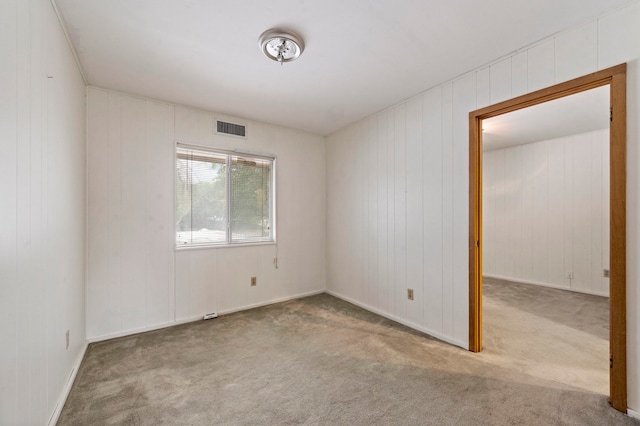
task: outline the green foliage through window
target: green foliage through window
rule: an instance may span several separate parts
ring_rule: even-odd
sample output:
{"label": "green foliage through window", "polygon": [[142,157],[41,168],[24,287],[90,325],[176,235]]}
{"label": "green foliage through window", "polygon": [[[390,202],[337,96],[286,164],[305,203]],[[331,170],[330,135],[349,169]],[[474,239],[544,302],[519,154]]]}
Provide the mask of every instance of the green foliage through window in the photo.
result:
{"label": "green foliage through window", "polygon": [[176,246],[180,247],[255,242],[273,241],[273,159],[219,151],[199,150],[180,146],[177,148],[175,181],[176,189]]}

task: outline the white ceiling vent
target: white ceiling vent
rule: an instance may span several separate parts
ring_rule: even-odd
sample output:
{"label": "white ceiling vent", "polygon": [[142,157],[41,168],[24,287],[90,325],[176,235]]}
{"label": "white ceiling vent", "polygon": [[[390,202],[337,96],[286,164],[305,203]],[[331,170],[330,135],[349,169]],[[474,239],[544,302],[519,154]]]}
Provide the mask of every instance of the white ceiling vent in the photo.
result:
{"label": "white ceiling vent", "polygon": [[216,133],[221,134],[236,136],[246,138],[246,126],[241,124],[232,123],[219,120],[216,120]]}

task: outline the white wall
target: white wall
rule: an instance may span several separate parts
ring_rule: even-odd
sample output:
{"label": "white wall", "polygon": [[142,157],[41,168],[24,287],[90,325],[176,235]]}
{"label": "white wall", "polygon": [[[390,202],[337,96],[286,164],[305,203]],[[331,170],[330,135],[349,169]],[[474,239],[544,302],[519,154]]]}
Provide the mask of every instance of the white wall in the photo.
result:
{"label": "white wall", "polygon": [[[604,296],[609,295],[609,279],[603,277],[603,269],[609,269],[609,130],[605,129],[562,138],[484,152],[483,161],[483,275],[516,281],[537,284]],[[568,272],[573,272],[573,279],[568,278]]]}
{"label": "white wall", "polygon": [[[332,293],[456,344],[466,347],[468,318],[466,298],[468,284],[467,271],[467,182],[463,181],[467,168],[467,136],[462,129],[463,109],[473,109],[461,88],[446,84],[337,133],[328,138],[327,178],[328,182],[328,289]],[[407,301],[407,288],[413,288],[415,301]]]}
{"label": "white wall", "polygon": [[[327,160],[328,227],[327,234],[327,287],[333,293],[466,348],[468,344],[468,114],[472,110],[624,62],[628,62],[628,80],[627,295],[629,407],[640,411],[640,293],[639,289],[640,239],[639,219],[640,209],[640,128],[638,103],[640,99],[640,2],[635,3],[579,27],[561,33],[494,63],[439,86],[338,132],[328,137]],[[415,288],[415,301],[407,301],[406,287]]]}
{"label": "white wall", "polygon": [[[0,148],[1,155],[0,262],[0,425],[47,424],[68,389],[69,380],[85,348],[85,313],[84,309],[85,283],[85,86],[52,6],[48,0],[3,0],[0,4]],[[66,330],[70,331],[70,347],[66,349]]]}
{"label": "white wall", "polygon": [[[325,146],[323,137],[256,122],[248,122],[248,139],[244,139],[215,134],[213,117],[226,118],[210,113],[89,87],[88,103],[89,223],[89,246],[87,304],[87,334],[91,341],[196,319],[209,312],[223,313],[325,290]],[[277,244],[224,248],[207,248],[175,251],[174,220],[175,141],[200,146],[268,153],[276,155]],[[250,287],[251,276],[257,276],[257,287]],[[272,263],[277,254],[278,268]]]}

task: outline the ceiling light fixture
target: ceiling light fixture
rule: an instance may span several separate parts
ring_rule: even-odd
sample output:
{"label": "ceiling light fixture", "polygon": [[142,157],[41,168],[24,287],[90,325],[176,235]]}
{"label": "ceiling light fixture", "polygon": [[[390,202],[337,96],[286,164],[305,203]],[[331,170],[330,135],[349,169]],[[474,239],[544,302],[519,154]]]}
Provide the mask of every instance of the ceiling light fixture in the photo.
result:
{"label": "ceiling light fixture", "polygon": [[285,62],[289,62],[298,58],[304,50],[304,43],[301,37],[289,31],[277,28],[268,30],[261,34],[259,38],[259,46],[262,51],[268,58],[278,62],[282,65]]}

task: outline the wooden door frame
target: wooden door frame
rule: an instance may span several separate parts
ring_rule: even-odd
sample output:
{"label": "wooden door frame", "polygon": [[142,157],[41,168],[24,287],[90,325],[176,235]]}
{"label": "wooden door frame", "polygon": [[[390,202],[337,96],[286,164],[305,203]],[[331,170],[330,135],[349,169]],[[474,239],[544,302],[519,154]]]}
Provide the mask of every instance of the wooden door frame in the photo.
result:
{"label": "wooden door frame", "polygon": [[481,124],[482,120],[605,85],[610,85],[611,120],[610,125],[610,312],[610,403],[616,409],[626,413],[627,409],[626,323],[626,63],[616,66],[483,108],[469,113],[469,174],[470,178],[469,195],[469,351],[478,352],[482,349],[482,137]]}

